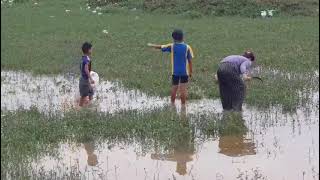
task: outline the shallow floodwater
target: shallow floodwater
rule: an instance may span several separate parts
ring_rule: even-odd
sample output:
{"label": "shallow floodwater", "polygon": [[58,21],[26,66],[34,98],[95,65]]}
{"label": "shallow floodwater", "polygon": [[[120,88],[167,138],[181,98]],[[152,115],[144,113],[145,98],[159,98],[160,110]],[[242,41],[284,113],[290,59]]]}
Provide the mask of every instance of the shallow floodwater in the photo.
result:
{"label": "shallow floodwater", "polygon": [[187,148],[183,151],[173,149],[171,152],[163,153],[155,151],[141,154],[138,147],[133,144],[132,146],[123,146],[119,145],[109,149],[109,144],[92,141],[84,143],[65,143],[60,145],[58,157],[47,156],[33,162],[33,169],[37,172],[43,172],[57,171],[58,176],[64,174],[70,174],[70,171],[81,172],[86,179],[132,179],[136,180],[145,179],[194,179],[198,180],[227,179],[268,179],[273,180],[280,179],[286,180],[319,179],[319,168],[318,164],[319,158],[319,133],[317,125],[303,126],[295,132],[290,126],[268,128],[261,133],[254,132],[244,138],[240,137],[221,137],[216,140],[208,140],[198,146],[187,140],[179,143],[191,148]]}
{"label": "shallow floodwater", "polygon": [[[73,76],[63,76],[61,75],[52,77],[44,75],[40,76],[34,76],[30,73],[10,71],[1,71],[1,110],[14,111],[21,109],[28,110],[32,108],[35,108],[43,113],[56,115],[76,108],[79,97],[80,96],[78,87],[79,80]],[[97,87],[96,94],[91,108],[94,108],[98,111],[110,113],[126,110],[142,110],[147,111],[164,106],[164,104],[168,102],[158,97],[151,97],[138,91],[125,89],[118,83],[107,81],[100,81],[100,83]]]}
{"label": "shallow floodwater", "polygon": [[[281,107],[274,106],[264,110],[259,110],[255,108],[245,106],[242,116],[244,125],[249,129],[246,134],[234,136],[223,136],[206,139],[199,138],[193,133],[189,134],[177,144],[165,150],[160,150],[156,146],[145,150],[143,144],[133,141],[129,143],[120,142],[115,144],[98,139],[92,139],[85,142],[61,142],[57,148],[53,150],[55,155],[47,155],[41,156],[37,159],[31,159],[30,167],[33,174],[39,174],[48,177],[62,177],[72,174],[79,174],[76,179],[112,179],[125,180],[129,179],[136,180],[146,179],[155,180],[171,179],[192,180],[252,180],[265,179],[272,180],[314,180],[319,179],[319,92],[310,94],[313,100],[299,107],[296,112],[284,113]],[[15,111],[19,109],[29,109],[33,107],[46,114],[55,114],[71,110],[75,106],[78,94],[78,82],[76,78],[61,76],[33,76],[29,73],[8,71],[1,71],[1,111]],[[125,110],[131,110],[146,111],[162,107],[168,104],[169,99],[150,96],[138,91],[124,89],[119,83],[100,80],[95,99],[91,108],[100,112],[112,113]],[[197,123],[197,116],[204,114],[220,114],[222,110],[219,100],[203,99],[205,100],[190,101],[187,106],[186,115],[196,115],[189,119],[189,124]],[[180,111],[181,107],[176,108]]]}

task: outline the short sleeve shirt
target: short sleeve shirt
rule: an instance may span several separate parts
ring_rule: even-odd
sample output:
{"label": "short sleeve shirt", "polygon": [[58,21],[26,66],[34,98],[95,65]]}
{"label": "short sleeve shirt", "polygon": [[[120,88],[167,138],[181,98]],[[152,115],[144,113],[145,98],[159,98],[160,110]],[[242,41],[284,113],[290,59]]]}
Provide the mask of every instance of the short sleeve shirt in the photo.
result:
{"label": "short sleeve shirt", "polygon": [[194,57],[193,51],[191,47],[188,44],[184,43],[170,43],[172,44],[162,45],[161,48],[162,52],[167,52],[171,53],[171,58],[172,75],[181,76],[185,76],[189,75],[189,64]]}
{"label": "short sleeve shirt", "polygon": [[82,56],[82,61],[80,65],[81,77],[84,79],[88,79],[88,76],[85,71],[85,65],[88,65],[89,67],[89,72],[90,70],[91,62],[89,56]]}
{"label": "short sleeve shirt", "polygon": [[227,62],[231,63],[235,65],[239,71],[239,74],[245,74],[249,73],[250,69],[251,71],[252,62],[247,58],[243,56],[239,55],[231,55],[226,57],[220,62]]}

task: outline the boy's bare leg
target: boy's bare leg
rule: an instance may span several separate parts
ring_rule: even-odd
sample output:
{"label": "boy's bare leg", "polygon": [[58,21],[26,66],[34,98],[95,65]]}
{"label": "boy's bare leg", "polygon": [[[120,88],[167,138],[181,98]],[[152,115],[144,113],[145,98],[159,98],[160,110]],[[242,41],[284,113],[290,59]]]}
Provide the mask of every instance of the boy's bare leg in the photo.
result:
{"label": "boy's bare leg", "polygon": [[181,107],[181,118],[182,120],[186,120],[187,115],[186,108],[186,107],[187,106],[183,105]]}
{"label": "boy's bare leg", "polygon": [[179,86],[177,85],[173,85],[171,91],[171,104],[175,105],[173,104],[175,104],[176,94]]}
{"label": "boy's bare leg", "polygon": [[93,98],[93,96],[88,96],[86,100],[86,101],[85,105],[88,106],[90,105]]}
{"label": "boy's bare leg", "polygon": [[187,83],[180,83],[180,89],[179,87],[180,92],[181,104],[183,106],[185,106],[187,97]]}

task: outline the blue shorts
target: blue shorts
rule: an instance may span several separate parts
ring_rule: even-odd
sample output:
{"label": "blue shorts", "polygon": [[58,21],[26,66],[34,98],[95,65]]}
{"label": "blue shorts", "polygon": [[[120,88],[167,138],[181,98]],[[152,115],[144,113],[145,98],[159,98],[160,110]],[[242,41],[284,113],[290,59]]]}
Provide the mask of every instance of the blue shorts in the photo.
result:
{"label": "blue shorts", "polygon": [[188,80],[190,78],[186,75],[180,76],[176,75],[172,75],[172,85],[179,85],[181,83],[188,83]]}

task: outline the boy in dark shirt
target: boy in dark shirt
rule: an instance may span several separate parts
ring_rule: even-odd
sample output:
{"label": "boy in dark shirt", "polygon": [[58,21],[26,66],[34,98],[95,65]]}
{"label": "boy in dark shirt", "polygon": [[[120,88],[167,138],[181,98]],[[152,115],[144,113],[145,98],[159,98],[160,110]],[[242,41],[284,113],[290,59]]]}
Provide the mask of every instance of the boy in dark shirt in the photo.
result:
{"label": "boy in dark shirt", "polygon": [[90,74],[91,68],[91,62],[90,58],[92,51],[92,44],[85,42],[82,46],[82,53],[83,51],[82,61],[80,65],[81,77],[79,83],[79,89],[81,98],[80,99],[79,106],[81,106],[81,107],[87,104],[88,104],[89,100],[92,100],[93,94],[93,89],[91,85],[92,84],[94,84],[94,80],[92,78]]}

